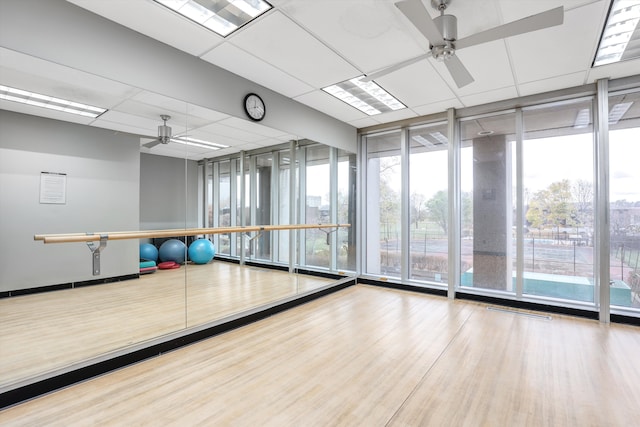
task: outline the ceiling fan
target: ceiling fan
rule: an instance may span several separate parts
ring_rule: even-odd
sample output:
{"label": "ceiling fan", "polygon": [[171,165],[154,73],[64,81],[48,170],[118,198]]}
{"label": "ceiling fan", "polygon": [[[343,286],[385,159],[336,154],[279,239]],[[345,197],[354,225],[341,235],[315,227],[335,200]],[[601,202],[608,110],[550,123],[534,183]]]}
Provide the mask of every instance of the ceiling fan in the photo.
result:
{"label": "ceiling fan", "polygon": [[168,144],[172,137],[172,128],[166,125],[167,121],[172,118],[168,115],[162,115],[159,117],[163,120],[164,124],[158,126],[158,137],[150,142],[143,144],[143,146],[148,148],[152,148],[160,144]]}
{"label": "ceiling fan", "polygon": [[457,17],[444,13],[452,0],[431,0],[431,5],[441,14],[432,20],[421,0],[403,0],[394,4],[426,38],[429,42],[429,53],[397,64],[366,76],[362,81],[370,81],[394,71],[429,57],[432,57],[444,63],[459,89],[473,82],[473,77],[455,54],[457,50],[475,45],[534,31],[562,24],[564,15],[562,6],[474,34],[457,40]]}

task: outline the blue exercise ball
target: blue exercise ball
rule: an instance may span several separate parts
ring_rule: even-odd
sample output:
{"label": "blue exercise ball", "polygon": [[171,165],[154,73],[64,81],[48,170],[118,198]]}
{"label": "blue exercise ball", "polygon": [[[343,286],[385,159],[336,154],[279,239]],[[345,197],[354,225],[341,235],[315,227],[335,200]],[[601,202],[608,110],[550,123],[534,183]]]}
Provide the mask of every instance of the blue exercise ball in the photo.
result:
{"label": "blue exercise ball", "polygon": [[198,264],[205,264],[209,262],[214,258],[215,254],[215,248],[212,242],[207,239],[198,239],[193,241],[190,245],[188,249],[188,254],[189,258],[193,263]]}
{"label": "blue exercise ball", "polygon": [[153,244],[149,243],[141,243],[139,252],[141,260],[145,260],[157,262],[159,253],[157,248]]}
{"label": "blue exercise ball", "polygon": [[162,243],[159,250],[159,257],[161,262],[173,261],[179,264],[184,263],[186,255],[186,247],[184,243],[180,240],[176,239],[171,239]]}

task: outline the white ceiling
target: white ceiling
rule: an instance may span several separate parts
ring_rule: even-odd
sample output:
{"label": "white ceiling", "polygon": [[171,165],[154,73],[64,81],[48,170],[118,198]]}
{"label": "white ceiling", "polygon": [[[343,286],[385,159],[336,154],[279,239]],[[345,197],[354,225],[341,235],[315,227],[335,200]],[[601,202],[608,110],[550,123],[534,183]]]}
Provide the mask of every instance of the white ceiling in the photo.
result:
{"label": "white ceiling", "polygon": [[[430,59],[425,59],[380,78],[375,81],[406,105],[407,109],[372,116],[368,116],[323,92],[322,87],[376,71],[428,52],[428,43],[389,0],[269,0],[274,9],[224,39],[150,0],[67,0],[78,6],[211,63],[358,128],[381,124],[443,111],[450,107],[460,108],[591,83],[602,77],[616,78],[640,74],[640,60],[633,60],[592,69],[591,65],[609,5],[609,0],[452,0],[447,12],[458,18],[458,38],[559,6],[564,6],[564,25],[463,49],[456,53],[476,80],[459,90],[442,64]],[[160,114],[170,114],[174,135],[189,128],[191,136],[229,145],[229,149],[210,151],[169,144],[152,148],[154,154],[198,159],[278,144],[303,135],[291,135],[238,117],[190,105],[187,110],[184,103],[164,94],[152,93],[96,75],[75,70],[62,63],[52,63],[0,47],[0,83],[110,108],[107,113],[95,120],[71,117],[64,113],[44,112],[37,108],[0,101],[0,108],[153,137],[157,132]],[[438,15],[428,0],[422,0],[433,16]]]}

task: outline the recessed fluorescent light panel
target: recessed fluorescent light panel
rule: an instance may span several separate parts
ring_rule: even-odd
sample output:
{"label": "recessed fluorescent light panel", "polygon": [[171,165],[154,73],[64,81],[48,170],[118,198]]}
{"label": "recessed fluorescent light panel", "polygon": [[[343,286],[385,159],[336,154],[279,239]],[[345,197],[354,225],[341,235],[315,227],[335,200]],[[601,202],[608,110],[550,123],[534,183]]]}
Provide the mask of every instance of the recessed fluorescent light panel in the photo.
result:
{"label": "recessed fluorescent light panel", "polygon": [[609,113],[608,120],[609,124],[612,125],[617,124],[634,102],[625,102],[623,103],[619,103],[614,105],[611,109]]}
{"label": "recessed fluorescent light panel", "polygon": [[270,4],[262,0],[154,0],[157,2],[216,33],[221,36],[225,37],[252,20],[256,18],[272,8]]}
{"label": "recessed fluorescent light panel", "polygon": [[93,118],[97,117],[107,111],[106,109],[89,105],[79,103],[46,95],[40,94],[6,86],[0,84],[0,99],[12,101],[34,106],[46,108]]}
{"label": "recessed fluorescent light panel", "polygon": [[594,62],[594,66],[598,66],[640,57],[640,49],[626,49],[631,45],[636,45],[640,40],[640,31],[636,31],[640,17],[640,0],[613,0],[604,30],[601,36],[600,42]]}
{"label": "recessed fluorescent light panel", "polygon": [[573,129],[578,129],[587,128],[591,122],[591,113],[590,109],[586,108],[587,109],[580,109],[577,113],[574,122]]}
{"label": "recessed fluorescent light panel", "polygon": [[407,107],[379,86],[374,81],[364,82],[360,80],[365,76],[360,76],[350,80],[323,88],[324,91],[354,107],[370,116],[392,111],[403,109]]}
{"label": "recessed fluorescent light panel", "polygon": [[220,144],[199,139],[193,138],[186,136],[177,136],[173,138],[172,137],[171,141],[182,144],[192,146],[209,149],[210,150],[216,150],[229,147],[226,145]]}

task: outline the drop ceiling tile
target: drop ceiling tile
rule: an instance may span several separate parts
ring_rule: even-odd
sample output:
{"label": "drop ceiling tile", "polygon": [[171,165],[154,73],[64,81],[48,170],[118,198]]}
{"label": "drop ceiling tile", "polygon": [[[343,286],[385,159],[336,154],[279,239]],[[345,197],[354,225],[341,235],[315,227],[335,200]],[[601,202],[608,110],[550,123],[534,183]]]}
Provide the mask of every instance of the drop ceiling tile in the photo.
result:
{"label": "drop ceiling tile", "polygon": [[[566,12],[563,25],[550,28],[510,38],[506,41],[509,47],[518,83],[525,83],[578,72],[587,69],[591,64],[598,40],[603,10],[603,2],[596,2]],[[586,22],[594,24],[585,26]]]}
{"label": "drop ceiling tile", "polygon": [[[198,131],[217,137],[223,140],[226,138],[233,140],[237,140],[245,142],[245,143],[258,141],[264,137],[255,133],[232,127],[219,123],[214,123],[198,128]],[[230,145],[223,142],[220,142],[226,145]],[[213,142],[218,142],[220,141],[213,140]]]}
{"label": "drop ceiling tile", "polygon": [[515,86],[510,86],[505,88],[497,89],[486,92],[481,93],[473,94],[466,96],[460,97],[463,104],[467,107],[489,103],[514,98],[518,96]]}
{"label": "drop ceiling tile", "polygon": [[418,106],[411,108],[419,115],[427,115],[445,112],[450,108],[454,108],[459,109],[464,107],[462,103],[456,98],[446,100]]}
{"label": "drop ceiling tile", "polygon": [[436,71],[431,63],[432,59],[425,59],[377,79],[376,82],[395,97],[410,108],[427,103],[435,102],[455,97],[452,91]]}
{"label": "drop ceiling tile", "polygon": [[25,114],[63,121],[79,124],[88,125],[92,123],[95,119],[74,114],[29,105],[0,99],[0,109]]}
{"label": "drop ceiling tile", "polygon": [[519,96],[524,96],[546,92],[560,89],[573,87],[582,85],[586,83],[585,81],[587,73],[583,71],[579,72],[531,82],[525,83],[518,85]]}
{"label": "drop ceiling tile", "polygon": [[299,2],[284,1],[271,2],[289,17],[345,57],[364,72],[369,72],[389,66],[418,55],[425,53],[425,41],[421,38],[405,30],[407,23],[406,19],[395,6],[393,2],[382,2],[378,0],[339,0],[307,1],[301,8]]}
{"label": "drop ceiling tile", "polygon": [[640,75],[640,59],[636,59],[634,60],[623,61],[589,69],[588,74],[587,82],[590,83],[594,82],[599,79],[606,78],[614,79],[632,75]]}
{"label": "drop ceiling tile", "polygon": [[271,64],[275,67],[316,88],[324,87],[356,76],[360,74],[358,70],[326,46],[281,13],[276,10],[241,30],[230,37],[231,42],[245,51]]}
{"label": "drop ceiling tile", "polygon": [[293,97],[313,90],[312,86],[306,84],[295,77],[280,69],[230,43],[223,43],[205,54],[201,57],[202,59],[270,89],[289,97]]}
{"label": "drop ceiling tile", "polygon": [[368,116],[366,114],[325,92],[321,90],[318,90],[296,97],[295,100],[338,119],[346,122],[363,118]]}
{"label": "drop ceiling tile", "polygon": [[351,125],[358,129],[360,129],[371,126],[378,125],[379,123],[370,117],[366,117],[366,118],[359,119],[348,122]]}
{"label": "drop ceiling tile", "polygon": [[109,108],[118,103],[120,99],[132,96],[139,92],[137,88],[74,69],[17,52],[6,49],[0,47],[0,82],[5,85],[39,93],[105,108]]}
{"label": "drop ceiling tile", "polygon": [[285,140],[291,135],[283,131],[265,126],[258,123],[234,117],[231,117],[220,122],[219,123],[226,126],[243,131],[253,133],[264,138],[269,138],[281,140]]}
{"label": "drop ceiling tile", "polygon": [[225,40],[213,32],[183,17],[163,6],[150,0],[67,0],[70,2],[145,35],[160,41],[168,45],[196,56],[200,55]]}

